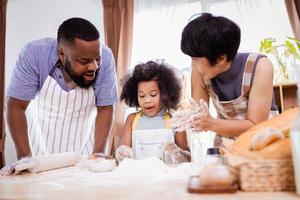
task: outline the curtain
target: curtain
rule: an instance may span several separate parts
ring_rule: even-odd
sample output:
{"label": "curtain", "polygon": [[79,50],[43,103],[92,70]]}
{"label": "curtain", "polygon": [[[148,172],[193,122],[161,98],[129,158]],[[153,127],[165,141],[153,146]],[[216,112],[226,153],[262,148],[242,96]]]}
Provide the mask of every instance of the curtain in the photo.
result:
{"label": "curtain", "polygon": [[286,7],[290,22],[292,29],[294,34],[297,39],[300,39],[300,1],[298,0],[285,0],[285,3]]}
{"label": "curtain", "polygon": [[5,71],[5,40],[6,20],[6,14],[7,0],[0,0],[0,167],[4,166],[3,165],[4,151],[4,136],[5,138],[4,129],[4,120],[3,116],[4,110],[4,91]]}
{"label": "curtain", "polygon": [[[118,83],[118,89],[120,95],[121,93],[121,85],[120,83],[122,79],[127,73],[130,65],[132,44],[133,15],[134,5],[133,0],[102,0],[104,11],[104,24],[105,40],[107,45],[111,48],[115,58],[116,62],[116,68]],[[110,152],[114,150],[119,146],[122,133],[122,129],[124,121],[125,107],[123,103],[117,102],[115,110],[115,118],[113,128],[109,138],[108,139],[108,148],[106,151]]]}

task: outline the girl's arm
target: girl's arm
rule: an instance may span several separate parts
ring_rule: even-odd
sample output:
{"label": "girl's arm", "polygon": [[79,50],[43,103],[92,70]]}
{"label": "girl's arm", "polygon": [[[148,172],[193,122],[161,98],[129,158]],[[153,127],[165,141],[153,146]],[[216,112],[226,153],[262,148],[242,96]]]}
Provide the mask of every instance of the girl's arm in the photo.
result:
{"label": "girl's arm", "polygon": [[136,115],[136,113],[131,113],[127,118],[123,127],[123,133],[121,143],[121,145],[125,145],[131,147],[132,147],[132,124],[134,119]]}
{"label": "girl's arm", "polygon": [[[187,139],[187,135],[185,131],[181,132],[176,132],[175,138],[175,142],[176,144],[173,143],[174,149],[174,155],[176,162],[187,162],[191,161],[191,153],[190,155]],[[170,144],[170,149],[173,149],[171,148],[172,144]]]}
{"label": "girl's arm", "polygon": [[187,139],[187,135],[185,131],[181,132],[176,132],[175,137],[175,141],[176,145],[182,149],[183,150],[189,150]]}
{"label": "girl's arm", "polygon": [[132,123],[135,117],[136,113],[131,113],[127,118],[123,127],[123,133],[121,142],[120,146],[116,149],[115,156],[118,162],[120,162],[125,158],[132,158],[133,156],[132,147],[131,149],[132,143]]}

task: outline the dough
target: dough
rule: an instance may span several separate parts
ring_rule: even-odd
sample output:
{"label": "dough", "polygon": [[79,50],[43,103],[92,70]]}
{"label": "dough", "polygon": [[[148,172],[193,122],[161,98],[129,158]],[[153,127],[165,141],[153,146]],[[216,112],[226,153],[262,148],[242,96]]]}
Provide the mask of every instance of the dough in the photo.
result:
{"label": "dough", "polygon": [[251,146],[251,150],[258,151],[256,150],[260,150],[266,147],[272,143],[277,141],[280,140],[284,139],[284,134],[278,129],[270,127],[268,127],[258,132],[253,136]]}
{"label": "dough", "polygon": [[90,170],[94,172],[108,172],[114,170],[116,166],[115,160],[113,159],[108,159],[104,160],[100,160],[99,162],[94,162],[90,164]]}
{"label": "dough", "polygon": [[235,177],[234,177],[226,166],[221,164],[209,164],[204,166],[199,177],[201,186],[210,187],[225,187],[233,185],[235,181]]}

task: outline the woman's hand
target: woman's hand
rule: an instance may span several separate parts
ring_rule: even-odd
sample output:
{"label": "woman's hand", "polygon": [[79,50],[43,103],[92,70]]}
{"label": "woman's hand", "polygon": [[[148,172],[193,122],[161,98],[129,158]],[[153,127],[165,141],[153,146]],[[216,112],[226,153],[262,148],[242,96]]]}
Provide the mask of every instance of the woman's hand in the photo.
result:
{"label": "woman's hand", "polygon": [[185,131],[190,127],[190,122],[191,122],[190,118],[193,114],[193,111],[190,109],[186,109],[184,110],[180,110],[175,112],[172,117],[170,121],[171,122],[171,126],[175,129],[176,132],[180,132]]}
{"label": "woman's hand", "polygon": [[193,115],[192,118],[191,126],[192,130],[198,131],[202,131],[213,130],[214,124],[214,118],[211,117],[207,103],[201,99],[198,104],[199,105],[198,112]]}
{"label": "woman's hand", "polygon": [[183,108],[174,112],[171,121],[171,125],[175,130],[179,132],[188,130],[189,129],[193,129],[192,124],[194,116],[195,117],[201,115],[201,114],[204,110],[208,110],[208,107],[205,101],[201,99],[199,102],[198,102],[193,99],[191,99],[187,102],[181,102],[187,105],[181,107]]}

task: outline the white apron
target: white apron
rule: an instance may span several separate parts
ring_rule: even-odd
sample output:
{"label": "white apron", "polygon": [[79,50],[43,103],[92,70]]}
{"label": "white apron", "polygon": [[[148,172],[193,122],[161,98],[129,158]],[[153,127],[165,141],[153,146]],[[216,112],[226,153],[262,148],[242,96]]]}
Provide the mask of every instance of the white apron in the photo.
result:
{"label": "white apron", "polygon": [[94,128],[97,111],[95,103],[95,98],[93,88],[85,89],[77,87],[67,92],[60,87],[56,80],[49,75],[45,81],[39,93],[35,99],[31,101],[26,111],[28,123],[28,129],[30,145],[33,155],[40,155],[64,152],[77,152],[88,156],[92,153],[94,141]]}
{"label": "white apron", "polygon": [[162,144],[171,142],[175,142],[174,138],[174,134],[169,122],[170,117],[168,113],[165,114],[166,126],[166,128],[160,129],[151,129],[135,130],[137,123],[142,114],[141,110],[140,112],[137,113],[132,126],[132,144],[134,156],[135,159],[142,159],[154,156],[162,160],[164,159],[163,157]]}

